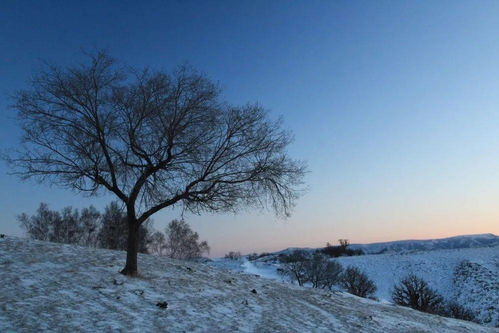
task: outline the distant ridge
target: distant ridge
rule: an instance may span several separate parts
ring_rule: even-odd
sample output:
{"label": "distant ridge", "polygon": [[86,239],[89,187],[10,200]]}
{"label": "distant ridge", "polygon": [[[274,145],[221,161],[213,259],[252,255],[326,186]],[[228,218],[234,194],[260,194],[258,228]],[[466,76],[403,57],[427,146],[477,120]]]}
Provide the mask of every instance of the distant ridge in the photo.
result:
{"label": "distant ridge", "polygon": [[[356,249],[361,249],[367,254],[396,253],[412,251],[427,251],[447,249],[478,248],[499,246],[499,236],[489,233],[484,234],[462,235],[436,239],[416,240],[401,240],[397,241],[381,242],[362,244],[351,244],[349,248]],[[312,252],[316,250],[316,248],[301,248],[292,247],[279,251],[272,253],[274,254],[283,254],[292,252],[294,250],[300,249],[308,252]]]}
{"label": "distant ridge", "polygon": [[476,248],[487,247],[499,246],[499,237],[491,233],[487,233],[485,234],[463,235],[437,239],[417,240],[405,240],[386,242],[382,242],[366,244],[352,244],[350,248],[361,249],[365,252],[370,254],[375,253],[383,253],[413,251],[426,251],[448,249]]}

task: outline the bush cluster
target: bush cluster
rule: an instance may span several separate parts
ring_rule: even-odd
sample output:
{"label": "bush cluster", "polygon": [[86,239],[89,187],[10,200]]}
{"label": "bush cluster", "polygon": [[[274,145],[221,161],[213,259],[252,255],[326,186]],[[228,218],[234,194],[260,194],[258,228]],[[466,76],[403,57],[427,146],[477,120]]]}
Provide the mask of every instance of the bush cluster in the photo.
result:
{"label": "bush cluster", "polygon": [[240,260],[242,257],[241,253],[237,251],[230,251],[229,253],[225,254],[224,258],[226,259],[233,260]]}
{"label": "bush cluster", "polygon": [[351,256],[364,255],[364,252],[360,249],[353,249],[349,248],[350,244],[348,240],[344,239],[340,239],[339,241],[340,245],[336,246],[333,245],[329,243],[327,243],[326,247],[323,248],[317,251],[331,257]]}
{"label": "bush cluster", "polygon": [[346,269],[342,275],[341,286],[348,292],[357,296],[362,297],[372,297],[376,291],[377,288],[374,282],[368,278],[368,276],[359,269],[351,266]]}
{"label": "bush cluster", "polygon": [[314,288],[327,289],[331,290],[336,285],[342,287],[347,291],[355,295],[362,297],[370,297],[375,293],[376,289],[374,282],[369,279],[366,274],[356,268],[348,267],[345,271],[340,264],[335,261],[331,260],[323,254],[319,253],[315,253],[310,257],[305,251],[297,250],[289,254],[281,256],[280,260],[282,264],[279,273],[285,277],[301,286],[305,285],[309,285]]}
{"label": "bush cluster", "polygon": [[453,318],[470,321],[476,321],[476,317],[472,311],[453,301],[446,302],[443,297],[430,287],[425,280],[413,274],[410,274],[401,280],[394,288],[392,292],[392,299],[396,304],[409,307],[419,311],[430,313]]}

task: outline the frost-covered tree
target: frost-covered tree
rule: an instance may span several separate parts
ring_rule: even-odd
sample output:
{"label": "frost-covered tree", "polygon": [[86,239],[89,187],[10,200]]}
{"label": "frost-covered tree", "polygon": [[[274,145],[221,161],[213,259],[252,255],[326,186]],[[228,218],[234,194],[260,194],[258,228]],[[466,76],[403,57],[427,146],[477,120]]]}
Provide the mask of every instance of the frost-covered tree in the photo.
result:
{"label": "frost-covered tree", "polygon": [[23,128],[23,145],[7,159],[20,177],[37,179],[93,195],[103,190],[114,194],[125,206],[127,217],[127,228],[123,227],[122,232],[128,234],[126,264],[121,273],[128,275],[137,275],[137,253],[139,249],[139,227],[154,214],[164,208],[178,206],[193,213],[235,211],[244,206],[272,207],[277,214],[288,215],[297,197],[305,167],[288,156],[286,150],[291,140],[290,134],[282,129],[281,122],[269,120],[264,109],[258,105],[232,106],[221,100],[219,88],[203,75],[184,67],[169,73],[161,71],[131,69],[117,65],[116,61],[103,51],[90,56],[88,63],[68,67],[48,66],[32,78],[27,89],[17,92],[13,104]]}

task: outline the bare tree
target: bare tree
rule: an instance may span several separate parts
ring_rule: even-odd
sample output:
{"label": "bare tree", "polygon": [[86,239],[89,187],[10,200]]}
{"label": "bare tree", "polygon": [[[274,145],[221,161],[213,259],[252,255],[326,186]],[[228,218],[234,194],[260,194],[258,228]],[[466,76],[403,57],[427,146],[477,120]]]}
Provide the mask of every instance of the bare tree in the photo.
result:
{"label": "bare tree", "polygon": [[100,229],[101,225],[100,221],[101,215],[94,206],[89,206],[91,207],[81,209],[80,220],[80,225],[83,232],[80,238],[79,245],[98,247],[98,233]]}
{"label": "bare tree", "polygon": [[443,298],[437,292],[430,288],[426,281],[419,277],[413,274],[411,274],[401,280],[400,283],[395,286],[392,292],[392,298],[395,303],[403,306],[407,306],[420,311],[432,313],[438,313],[442,311]]}
{"label": "bare tree", "polygon": [[241,260],[242,256],[240,252],[238,251],[230,251],[224,255],[225,260],[226,259],[233,260]]}
{"label": "bare tree", "polygon": [[35,215],[30,216],[25,213],[23,213],[18,216],[18,220],[21,225],[26,231],[27,235],[32,239],[47,241],[54,241],[53,232],[53,226],[58,224],[58,220],[60,220],[60,214],[55,211],[51,211],[46,203],[41,203]]}
{"label": "bare tree", "polygon": [[284,264],[278,269],[278,273],[292,282],[296,282],[300,286],[302,286],[308,282],[307,265],[307,260],[301,260],[297,261],[289,262]]}
{"label": "bare tree", "polygon": [[314,288],[327,289],[331,289],[335,284],[339,283],[341,274],[343,270],[342,266],[338,263],[330,260],[325,256],[319,253],[315,253],[310,258],[304,251],[296,250],[286,257],[281,257],[281,267],[279,270],[280,274],[286,277],[293,282],[296,281],[301,286],[308,283]]}
{"label": "bare tree", "polygon": [[331,289],[335,284],[339,283],[341,274],[343,270],[342,266],[338,263],[330,260],[325,256],[319,253],[315,253],[310,260],[306,262],[305,268],[306,276],[307,281],[311,283],[313,288],[327,289]]}
{"label": "bare tree", "polygon": [[166,255],[171,258],[178,259],[184,259],[184,260],[197,258],[201,257],[203,253],[209,253],[210,249],[206,241],[199,241],[199,236],[197,232],[194,232],[186,222],[181,220],[173,220],[168,225],[165,233],[166,235],[164,247]]}
{"label": "bare tree", "polygon": [[102,51],[90,56],[90,62],[69,67],[48,66],[31,80],[29,89],[16,93],[13,103],[23,127],[23,147],[6,158],[22,178],[34,178],[93,195],[102,189],[112,192],[126,207],[128,228],[127,259],[122,274],[137,275],[138,230],[141,224],[159,210],[176,205],[193,213],[235,211],[245,206],[265,207],[268,203],[278,214],[288,215],[296,199],[305,169],[303,164],[289,158],[286,149],[291,139],[290,134],[282,129],[281,121],[269,121],[265,111],[260,105],[232,106],[222,102],[219,89],[207,78],[188,68],[179,68],[171,74],[148,70],[129,70],[118,68],[115,60]]}
{"label": "bare tree", "polygon": [[340,247],[344,248],[345,250],[350,244],[350,243],[348,239],[339,239],[338,241],[340,245]]}
{"label": "bare tree", "polygon": [[368,278],[368,276],[356,267],[351,266],[346,269],[342,275],[341,281],[341,285],[350,293],[360,297],[367,297],[372,296],[376,292],[377,288],[373,281]]}
{"label": "bare tree", "polygon": [[154,231],[156,232],[153,232],[150,238],[149,247],[149,252],[153,254],[160,255],[165,255],[166,253],[166,239],[164,233],[163,233],[159,231]]}

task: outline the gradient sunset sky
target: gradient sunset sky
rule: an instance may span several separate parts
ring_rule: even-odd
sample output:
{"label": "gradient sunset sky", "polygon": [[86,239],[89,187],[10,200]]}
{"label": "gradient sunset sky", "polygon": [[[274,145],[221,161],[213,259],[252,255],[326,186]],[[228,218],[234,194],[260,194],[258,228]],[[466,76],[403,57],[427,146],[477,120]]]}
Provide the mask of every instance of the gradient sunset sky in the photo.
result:
{"label": "gradient sunset sky", "polygon": [[[310,173],[306,176],[307,192],[299,202],[291,218],[283,221],[266,212],[243,212],[237,215],[185,215],[186,219],[212,247],[212,256],[219,256],[232,249],[243,252],[276,250],[292,246],[320,246],[344,237],[355,243],[407,239],[436,238],[462,234],[499,233],[499,1],[127,1],[32,1],[6,0],[0,2],[0,150],[18,145],[20,133],[7,95],[24,86],[31,73],[45,60],[68,65],[82,59],[81,49],[103,48],[129,65],[168,69],[187,62],[221,84],[225,99],[232,103],[258,102],[270,110],[272,117],[283,116],[285,126],[295,133],[295,141],[289,151],[293,157],[307,161]],[[87,198],[65,190],[20,180],[7,174],[7,166],[0,161],[0,233],[23,235],[15,219],[20,212],[33,213],[42,200],[56,210],[66,206],[82,207],[92,204],[101,210],[113,197]],[[156,229],[161,229],[181,212],[174,210],[164,210],[154,216]]]}

